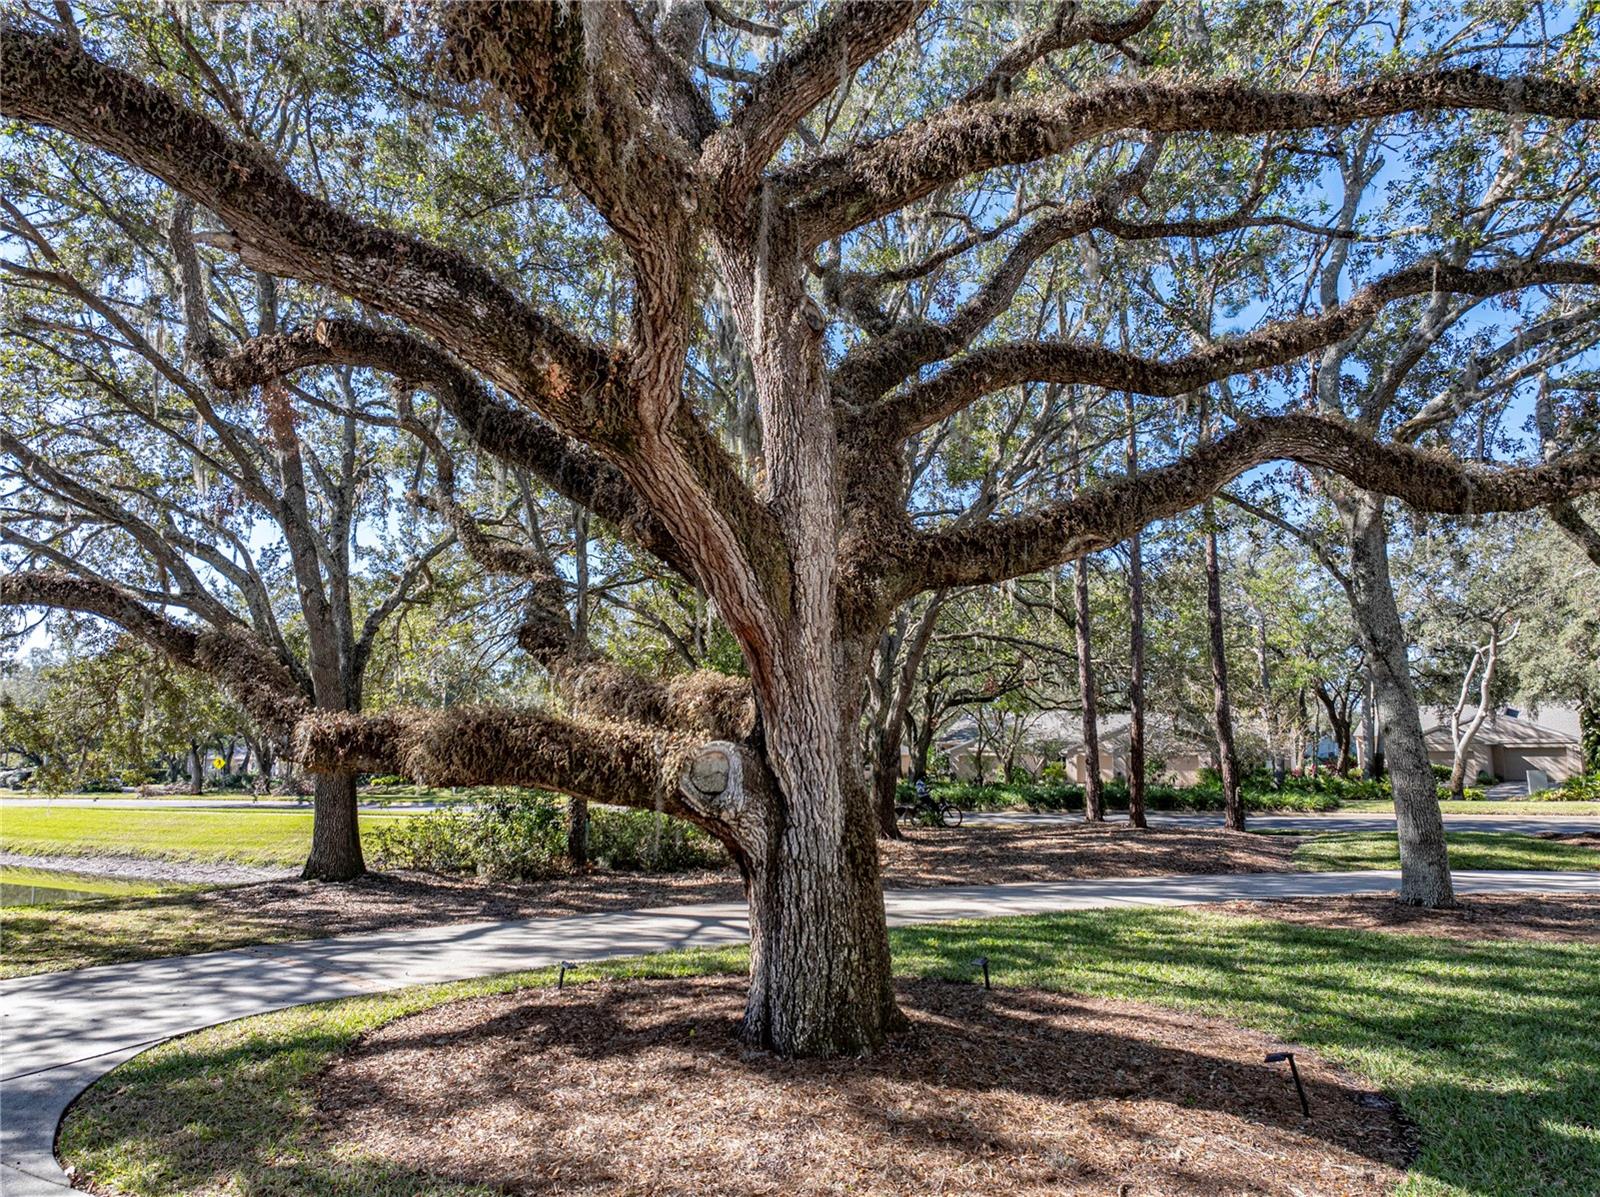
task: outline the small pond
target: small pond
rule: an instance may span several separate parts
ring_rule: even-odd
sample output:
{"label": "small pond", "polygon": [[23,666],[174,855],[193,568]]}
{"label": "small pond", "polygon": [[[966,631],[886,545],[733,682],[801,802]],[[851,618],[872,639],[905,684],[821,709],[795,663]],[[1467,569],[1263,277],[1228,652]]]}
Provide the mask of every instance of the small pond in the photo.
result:
{"label": "small pond", "polygon": [[113,897],[151,896],[175,891],[186,887],[158,882],[36,869],[0,866],[0,905],[8,906],[57,904]]}

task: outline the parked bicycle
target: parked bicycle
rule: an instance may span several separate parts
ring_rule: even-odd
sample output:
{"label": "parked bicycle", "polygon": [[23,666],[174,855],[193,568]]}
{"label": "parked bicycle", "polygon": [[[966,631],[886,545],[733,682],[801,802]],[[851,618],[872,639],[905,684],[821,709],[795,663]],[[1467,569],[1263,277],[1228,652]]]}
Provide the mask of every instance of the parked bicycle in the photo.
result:
{"label": "parked bicycle", "polygon": [[912,802],[896,804],[896,814],[898,822],[909,823],[920,822],[950,828],[960,827],[964,813],[952,803],[934,799],[925,781],[919,777],[915,784]]}

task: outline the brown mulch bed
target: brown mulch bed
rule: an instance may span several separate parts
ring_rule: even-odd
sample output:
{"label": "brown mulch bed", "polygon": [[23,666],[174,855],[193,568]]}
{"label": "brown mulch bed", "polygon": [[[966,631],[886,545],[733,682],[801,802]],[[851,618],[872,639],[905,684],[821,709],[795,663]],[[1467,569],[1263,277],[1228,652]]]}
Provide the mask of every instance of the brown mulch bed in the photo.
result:
{"label": "brown mulch bed", "polygon": [[880,841],[880,857],[884,866],[884,884],[889,888],[1038,881],[1144,875],[1292,871],[1292,857],[1300,838],[1293,836],[1265,836],[1219,829],[1194,830],[1170,828],[1143,831],[1119,822],[1102,826],[919,828],[908,831],[906,841]]}
{"label": "brown mulch bed", "polygon": [[930,981],[902,984],[899,995],[912,1027],[873,1058],[788,1062],[737,1043],[743,979],[703,978],[536,989],[449,1004],[390,1024],[365,1038],[320,1078],[316,1102],[330,1148],[422,1173],[524,1194],[756,1195],[761,1194],[1097,1194],[1383,1194],[1400,1182],[1416,1136],[1388,1102],[1309,1053],[1296,1054],[1313,1115],[1303,1118],[1285,1067],[1262,1062],[1270,1040],[1228,1024],[1130,1003]]}
{"label": "brown mulch bed", "polygon": [[1600,943],[1600,894],[1493,894],[1464,896],[1458,908],[1439,910],[1402,906],[1389,893],[1217,903],[1193,908],[1241,916],[1273,919],[1330,928],[1429,935],[1454,938]]}

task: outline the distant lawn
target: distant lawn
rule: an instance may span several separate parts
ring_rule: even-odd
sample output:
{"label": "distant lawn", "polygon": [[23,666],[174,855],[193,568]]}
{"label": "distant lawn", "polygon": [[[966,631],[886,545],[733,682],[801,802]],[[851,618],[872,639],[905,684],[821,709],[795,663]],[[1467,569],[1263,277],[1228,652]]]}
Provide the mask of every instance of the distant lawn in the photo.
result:
{"label": "distant lawn", "polygon": [[[1512,833],[1453,832],[1446,835],[1451,867],[1464,870],[1600,870],[1600,851],[1591,846]],[[1340,871],[1399,868],[1398,845],[1393,831],[1320,834],[1300,846],[1294,854],[1294,864],[1306,871]]]}
{"label": "distant lawn", "polygon": [[[1600,802],[1563,800],[1541,801],[1519,800],[1493,801],[1442,800],[1439,804],[1443,814],[1494,816],[1523,815],[1562,816],[1581,815],[1594,816],[1600,825]],[[1338,810],[1348,813],[1375,813],[1392,814],[1394,809],[1392,799],[1343,801]]]}
{"label": "distant lawn", "polygon": [[[245,809],[215,811],[106,808],[0,806],[0,850],[30,855],[94,856],[123,855],[206,862],[225,862],[266,867],[302,865],[310,843],[313,815],[303,812],[256,811]],[[361,822],[370,831],[374,821],[405,816],[367,814]]]}
{"label": "distant lawn", "polygon": [[[1580,1197],[1600,1187],[1600,949],[1588,945],[1479,942],[1311,927],[1185,911],[1142,910],[1088,911],[892,931],[897,974],[971,979],[973,958],[987,955],[995,984],[1068,991],[1202,1011],[1318,1051],[1381,1086],[1422,1127],[1422,1151],[1400,1191],[1405,1197],[1536,1193]],[[424,988],[285,1011],[232,1023],[161,1046],[121,1066],[74,1106],[61,1130],[60,1154],[100,1185],[142,1194],[234,1192],[370,1197],[397,1194],[461,1197],[478,1189],[400,1174],[380,1163],[334,1155],[322,1142],[310,1092],[320,1070],[364,1032],[440,1002],[554,980],[548,971]],[[598,976],[678,976],[743,969],[743,950],[671,954],[584,968],[578,980]]]}

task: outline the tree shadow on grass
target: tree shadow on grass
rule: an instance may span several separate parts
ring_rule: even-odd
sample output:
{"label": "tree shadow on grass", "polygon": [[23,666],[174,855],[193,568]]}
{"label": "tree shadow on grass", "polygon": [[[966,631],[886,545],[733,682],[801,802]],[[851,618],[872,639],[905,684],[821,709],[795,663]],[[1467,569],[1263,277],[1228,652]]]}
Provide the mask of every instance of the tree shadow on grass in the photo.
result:
{"label": "tree shadow on grass", "polygon": [[974,956],[989,956],[991,972],[1003,982],[1139,999],[1216,1013],[1302,1044],[1357,1067],[1398,1099],[1423,1130],[1422,1152],[1412,1170],[1471,1193],[1600,1193],[1600,955],[1590,946],[1520,942],[1469,942],[1435,937],[1329,930],[1280,922],[1209,918],[1163,911],[1067,914],[948,927],[907,929],[898,936],[897,966],[926,975],[971,976]]}

